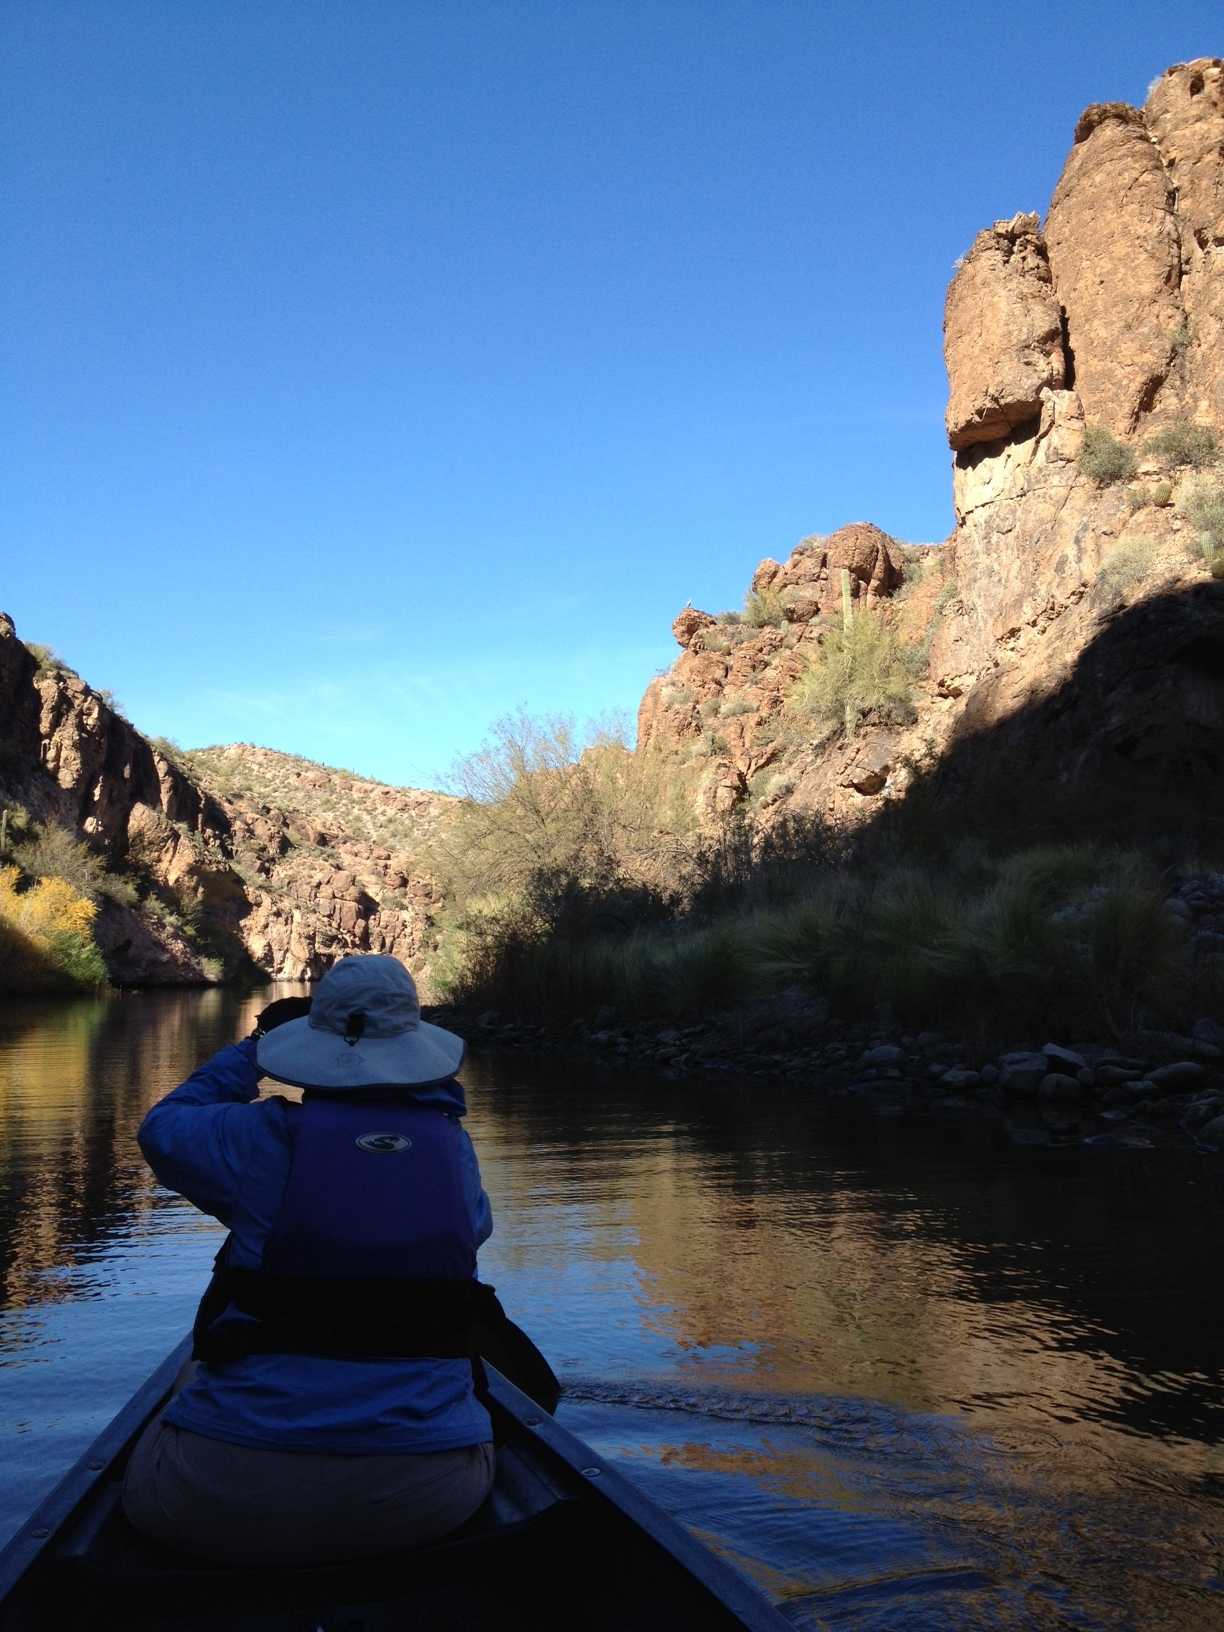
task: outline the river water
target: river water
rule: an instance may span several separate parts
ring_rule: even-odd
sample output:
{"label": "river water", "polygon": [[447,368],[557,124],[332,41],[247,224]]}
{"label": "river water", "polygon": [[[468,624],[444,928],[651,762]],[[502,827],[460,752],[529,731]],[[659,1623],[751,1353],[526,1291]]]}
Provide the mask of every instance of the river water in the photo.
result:
{"label": "river water", "polygon": [[[472,1132],[497,1221],[480,1270],[545,1349],[568,1388],[562,1419],[710,1544],[754,1577],[800,1628],[1224,1628],[1224,1174],[1187,1152],[1013,1149],[983,1124],[918,1125],[825,1109],[800,1086],[681,1084],[543,1061],[474,1056],[465,1070]],[[0,1433],[0,1537],[6,1536],[189,1325],[220,1228],[153,1183],[133,1138],[144,1110],[214,1048],[244,1033],[267,998],[212,991],[0,1005]]]}

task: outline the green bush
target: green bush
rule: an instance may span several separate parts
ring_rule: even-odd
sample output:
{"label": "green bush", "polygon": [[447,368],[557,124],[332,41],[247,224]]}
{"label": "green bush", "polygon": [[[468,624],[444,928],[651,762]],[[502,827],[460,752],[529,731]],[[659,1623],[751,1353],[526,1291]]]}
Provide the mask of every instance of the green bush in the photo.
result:
{"label": "green bush", "polygon": [[1154,541],[1146,537],[1136,537],[1119,543],[1103,564],[1098,574],[1097,582],[1105,595],[1112,597],[1122,595],[1149,576],[1155,558],[1156,548]]}
{"label": "green bush", "polygon": [[968,849],[958,864],[938,869],[911,863],[868,872],[833,865],[798,887],[806,892],[784,904],[722,911],[712,922],[689,922],[616,936],[549,936],[522,921],[501,924],[469,947],[449,981],[452,996],[557,1023],[611,1004],[628,1018],[682,1019],[721,1011],[740,1000],[800,986],[820,996],[838,1019],[890,1016],[915,1028],[935,1023],[981,1040],[1006,1041],[1055,1035],[1120,1037],[1138,1026],[1183,1023],[1185,1005],[1192,1002],[1188,933],[1165,909],[1165,885],[1157,867],[1132,853],[1067,845],[1034,847],[1000,859]]}
{"label": "green bush", "polygon": [[1167,481],[1160,481],[1153,488],[1150,495],[1150,503],[1157,507],[1165,507],[1170,503],[1172,495],[1172,485]]}
{"label": "green bush", "polygon": [[1219,456],[1220,450],[1216,432],[1209,426],[1179,419],[1158,433],[1147,442],[1147,451],[1166,460],[1170,465],[1187,466],[1200,469],[1215,462]]}
{"label": "green bush", "polygon": [[760,590],[750,590],[746,596],[743,615],[744,621],[754,628],[782,625],[785,620],[784,613],[784,604],[781,592],[771,588],[764,588]]}
{"label": "green bush", "polygon": [[1137,462],[1134,451],[1102,427],[1090,427],[1085,431],[1079,459],[1080,469],[1100,487],[1130,479],[1136,474]]}
{"label": "green bush", "polygon": [[913,717],[911,689],[919,667],[919,655],[902,645],[890,623],[882,616],[861,612],[855,615],[848,629],[830,629],[790,695],[792,705],[815,719],[826,735],[840,728],[851,736],[865,717],[869,715],[886,722],[901,723]]}

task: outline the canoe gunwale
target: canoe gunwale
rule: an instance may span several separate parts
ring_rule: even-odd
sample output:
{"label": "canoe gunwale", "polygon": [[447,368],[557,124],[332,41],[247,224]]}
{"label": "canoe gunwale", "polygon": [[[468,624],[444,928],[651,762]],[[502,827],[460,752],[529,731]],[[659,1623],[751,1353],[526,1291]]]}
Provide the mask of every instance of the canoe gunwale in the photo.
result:
{"label": "canoe gunwale", "polygon": [[0,1607],[45,1551],[55,1544],[64,1526],[170,1393],[177,1375],[191,1353],[191,1337],[186,1338],[163,1360],[53,1488],[0,1553]]}
{"label": "canoe gunwale", "polygon": [[[704,1593],[749,1632],[788,1632],[790,1624],[752,1582],[704,1545],[587,1445],[546,1413],[491,1365],[486,1366],[493,1407],[509,1419],[514,1439],[527,1443],[542,1463],[553,1467],[573,1490],[564,1506],[577,1499],[589,1501],[595,1510],[608,1508]],[[48,1494],[0,1553],[0,1621],[12,1595],[62,1539],[71,1521],[170,1394],[179,1372],[191,1353],[191,1339],[187,1337],[165,1358]]]}

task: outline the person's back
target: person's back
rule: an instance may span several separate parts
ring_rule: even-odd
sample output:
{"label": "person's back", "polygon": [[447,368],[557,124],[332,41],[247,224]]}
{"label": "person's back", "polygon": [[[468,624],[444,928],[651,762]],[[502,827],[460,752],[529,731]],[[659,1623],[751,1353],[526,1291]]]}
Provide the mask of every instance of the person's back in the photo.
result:
{"label": "person's back", "polygon": [[[157,1177],[231,1229],[196,1328],[196,1366],[134,1451],[125,1488],[125,1509],[136,1527],[177,1548],[232,1562],[294,1563],[362,1556],[433,1539],[462,1523],[485,1500],[495,1471],[490,1420],[474,1391],[472,1330],[481,1305],[475,1253],[493,1227],[474,1152],[461,1123],[464,1094],[454,1078],[464,1049],[458,1037],[421,1022],[412,978],[391,957],[344,958],[320,983],[309,1013],[278,1024],[287,1004],[264,1011],[275,1029],[221,1051],[147,1115],[138,1138]],[[257,1096],[260,1073],[304,1089],[303,1104]]]}

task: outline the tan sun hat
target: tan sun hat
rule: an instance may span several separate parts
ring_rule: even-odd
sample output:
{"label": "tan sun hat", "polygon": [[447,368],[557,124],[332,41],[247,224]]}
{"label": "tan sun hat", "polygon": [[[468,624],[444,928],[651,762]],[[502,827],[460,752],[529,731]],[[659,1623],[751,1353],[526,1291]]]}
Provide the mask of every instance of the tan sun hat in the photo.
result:
{"label": "tan sun hat", "polygon": [[314,989],[309,1016],[279,1025],[257,1042],[257,1061],[262,1072],[288,1085],[339,1093],[377,1086],[419,1086],[445,1081],[458,1071],[466,1049],[463,1040],[449,1031],[422,1021],[416,985],[402,962],[388,955],[351,955],[338,961]]}

